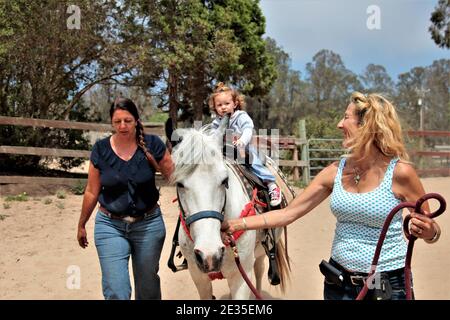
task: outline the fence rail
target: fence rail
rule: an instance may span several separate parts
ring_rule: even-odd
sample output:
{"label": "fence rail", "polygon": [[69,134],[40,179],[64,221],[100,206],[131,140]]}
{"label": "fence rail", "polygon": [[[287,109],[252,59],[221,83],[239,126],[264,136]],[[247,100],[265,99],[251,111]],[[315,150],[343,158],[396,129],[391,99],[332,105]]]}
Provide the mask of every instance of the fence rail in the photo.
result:
{"label": "fence rail", "polygon": [[[26,126],[63,129],[70,129],[99,132],[111,132],[113,127],[109,124],[105,124],[69,121],[41,119],[34,119],[18,117],[10,117],[0,116],[0,125]],[[280,167],[289,167],[293,168],[294,174],[294,179],[299,179],[299,168],[307,168],[309,165],[305,158],[300,160],[298,150],[305,146],[307,142],[306,137],[302,138],[296,138],[295,136],[281,137],[276,138],[274,137],[266,138],[268,137],[255,136],[255,143],[266,145],[268,150],[275,143],[279,150],[289,150],[293,151],[292,159],[280,159],[278,163]],[[31,155],[49,157],[66,157],[89,158],[91,151],[87,150],[81,150],[18,146],[12,146],[0,145],[0,154],[10,154]],[[33,183],[56,184],[67,184],[72,185],[86,179],[70,178],[55,178],[41,177],[19,176],[0,176],[0,183]],[[145,132],[161,136],[165,135],[163,124],[158,123],[147,122],[143,123]],[[161,182],[161,177],[157,174],[157,179]]]}
{"label": "fence rail", "polygon": [[[36,119],[17,117],[12,117],[0,116],[0,125],[28,126],[35,127],[57,128],[60,129],[73,129],[90,131],[103,132],[109,132],[113,130],[111,124],[94,123],[84,122],[67,121],[59,120]],[[148,122],[144,122],[143,124],[145,132],[155,134],[160,136],[164,136],[164,127],[161,123]]]}
{"label": "fence rail", "polygon": [[[301,171],[304,184],[308,184],[316,172],[332,162],[340,159],[337,155],[342,155],[345,151],[341,146],[342,139],[306,139],[305,120],[299,120],[299,138],[293,136],[277,137],[268,137],[255,136],[254,143],[267,146],[268,150],[274,143],[279,150],[285,150],[292,151],[292,159],[278,159],[279,166],[293,168],[293,181],[299,180]],[[0,116],[0,125],[26,126],[65,129],[72,129],[99,132],[111,132],[113,127],[109,124],[105,124],[81,122],[13,117]],[[10,154],[33,155],[51,157],[70,157],[89,158],[90,150],[80,150],[2,145],[0,149],[0,154]],[[419,167],[417,171],[422,175],[431,174],[450,175],[450,151],[448,145],[438,145],[435,150],[414,150],[410,152],[411,156],[420,158],[429,157],[439,160],[447,166],[436,168]],[[25,177],[17,176],[0,176],[0,183],[24,183],[73,184],[84,179],[68,178]],[[426,137],[450,137],[450,132],[444,131],[406,131],[406,135],[410,137],[418,137],[422,139]],[[163,123],[143,123],[145,132],[161,136],[165,135]],[[323,146],[328,143],[340,146],[338,147]],[[322,143],[322,147],[311,147]],[[157,176],[158,180],[162,181],[161,177]]]}
{"label": "fence rail", "polygon": [[407,135],[411,137],[450,137],[450,131],[438,131],[424,130],[420,131],[411,130],[407,131],[406,130],[406,135]]}
{"label": "fence rail", "polygon": [[41,156],[64,157],[72,157],[89,158],[91,152],[83,150],[63,149],[44,148],[34,147],[5,146],[0,146],[0,153],[9,154],[34,155]]}
{"label": "fence rail", "polygon": [[[0,125],[26,126],[37,127],[65,129],[70,129],[99,132],[111,132],[112,128],[111,124],[92,123],[56,120],[40,119],[34,119],[18,117],[10,117],[0,116]],[[91,151],[87,150],[64,149],[21,146],[10,146],[0,145],[0,154],[10,154],[31,155],[51,157],[70,157],[89,158]],[[25,176],[0,176],[0,184],[13,184],[24,183],[49,184],[74,185],[87,180],[80,178],[47,177]],[[149,133],[161,136],[164,136],[164,125],[159,123],[145,122],[143,124],[145,133]],[[155,177],[160,184],[164,184],[164,180],[159,174]]]}

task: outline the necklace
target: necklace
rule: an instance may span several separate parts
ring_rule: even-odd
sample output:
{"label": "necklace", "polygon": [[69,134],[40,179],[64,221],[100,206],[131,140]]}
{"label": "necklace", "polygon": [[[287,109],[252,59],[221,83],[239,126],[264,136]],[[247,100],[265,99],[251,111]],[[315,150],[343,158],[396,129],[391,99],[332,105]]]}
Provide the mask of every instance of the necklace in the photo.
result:
{"label": "necklace", "polygon": [[356,187],[358,185],[361,179],[362,175],[366,173],[369,169],[375,166],[380,157],[380,155],[377,155],[376,157],[365,170],[360,171],[356,166],[353,166],[353,173],[354,171],[353,179],[355,183]]}
{"label": "necklace", "polygon": [[355,167],[354,169],[354,174],[353,179],[355,183],[355,185],[358,185],[360,181],[361,177],[361,174],[365,172],[363,172],[359,173],[357,169]]}

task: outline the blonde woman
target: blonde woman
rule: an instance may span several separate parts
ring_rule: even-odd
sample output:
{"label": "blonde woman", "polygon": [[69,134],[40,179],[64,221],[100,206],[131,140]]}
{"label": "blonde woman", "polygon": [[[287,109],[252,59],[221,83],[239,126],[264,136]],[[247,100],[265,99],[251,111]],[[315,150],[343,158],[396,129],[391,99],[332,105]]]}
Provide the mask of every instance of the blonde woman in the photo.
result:
{"label": "blonde woman", "polygon": [[[324,289],[324,299],[355,299],[363,286],[364,277],[369,273],[378,238],[386,217],[392,209],[402,201],[414,202],[426,193],[412,165],[408,161],[408,156],[403,142],[401,128],[394,106],[382,96],[377,94],[364,95],[356,91],[351,96],[350,102],[338,127],[342,132],[344,137],[343,146],[349,150],[349,154],[321,171],[306,189],[284,209],[248,218],[225,221],[222,229],[228,233],[243,229],[254,229],[285,226],[308,213],[331,195],[330,207],[337,220],[330,261],[321,265],[321,271],[325,274]],[[395,216],[389,228],[377,269],[383,282],[383,292],[370,290],[367,299],[374,298],[405,299],[404,272],[407,243],[402,232],[402,218],[400,214]],[[413,213],[410,226],[411,234],[430,243],[437,241],[440,234],[440,227],[432,219]],[[424,205],[425,211],[429,212],[429,207]]]}

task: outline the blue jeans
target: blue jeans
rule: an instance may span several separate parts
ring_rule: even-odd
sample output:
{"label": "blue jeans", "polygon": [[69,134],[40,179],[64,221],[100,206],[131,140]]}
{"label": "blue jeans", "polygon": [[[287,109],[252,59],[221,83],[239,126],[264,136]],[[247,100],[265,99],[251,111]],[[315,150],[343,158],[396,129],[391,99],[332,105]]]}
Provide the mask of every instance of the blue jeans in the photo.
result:
{"label": "blue jeans", "polygon": [[[348,282],[343,282],[345,283],[341,287],[335,284],[329,283],[326,280],[324,283],[324,300],[355,300],[358,295],[362,289],[362,286],[355,286]],[[392,293],[391,300],[406,300],[406,295],[404,273],[388,277],[392,288]],[[370,294],[371,296],[373,290],[369,290],[365,298],[366,299],[370,299]],[[412,299],[414,299],[414,293],[412,290]]]}
{"label": "blue jeans", "polygon": [[160,279],[158,275],[159,267],[159,261],[166,233],[160,209],[158,206],[153,213],[142,220],[133,223],[112,219],[107,216],[100,211],[97,212],[95,223],[94,237],[102,272],[102,286],[104,298],[108,300],[112,299],[127,300],[131,299],[131,289],[128,266],[130,254],[132,259],[133,272],[135,289],[135,299],[139,300],[146,299],[161,299]]}
{"label": "blue jeans", "polygon": [[252,162],[251,164],[252,172],[258,177],[265,183],[275,182],[275,178],[273,174],[271,172],[262,162],[257,153],[256,149],[252,146],[251,145],[248,149],[248,150],[252,155]]}

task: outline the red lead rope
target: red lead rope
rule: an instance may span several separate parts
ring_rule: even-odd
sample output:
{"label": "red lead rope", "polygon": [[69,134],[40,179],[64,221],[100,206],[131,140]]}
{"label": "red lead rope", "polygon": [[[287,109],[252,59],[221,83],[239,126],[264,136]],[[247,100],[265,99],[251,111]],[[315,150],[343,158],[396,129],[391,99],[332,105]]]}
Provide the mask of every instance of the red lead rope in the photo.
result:
{"label": "red lead rope", "polygon": [[[361,301],[366,296],[369,286],[368,282],[372,281],[375,273],[381,251],[387,232],[389,226],[393,218],[397,213],[401,212],[403,208],[409,208],[414,209],[415,212],[425,215],[424,211],[421,208],[424,202],[431,199],[435,199],[439,201],[440,205],[438,209],[426,216],[434,218],[442,214],[446,209],[446,203],[444,199],[441,195],[434,193],[429,193],[418,199],[416,203],[406,202],[401,203],[392,209],[385,221],[379,238],[373,259],[371,270],[364,284],[364,286],[358,295],[356,299]],[[416,237],[410,234],[409,229],[409,221],[412,217],[408,214],[405,218],[403,223],[403,227],[405,234],[409,241],[407,251],[405,263],[405,278],[406,300],[412,300],[411,277],[411,262],[414,244]]]}

